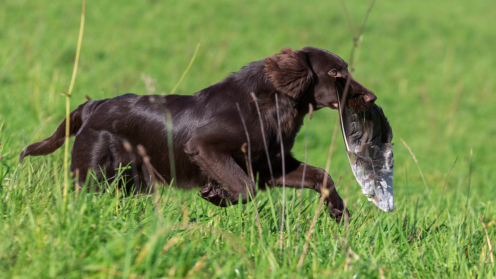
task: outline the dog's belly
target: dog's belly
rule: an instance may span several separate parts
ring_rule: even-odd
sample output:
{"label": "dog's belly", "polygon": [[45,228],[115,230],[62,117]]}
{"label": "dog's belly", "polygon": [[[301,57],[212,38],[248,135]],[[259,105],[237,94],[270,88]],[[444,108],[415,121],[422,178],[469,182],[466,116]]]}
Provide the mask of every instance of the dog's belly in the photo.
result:
{"label": "dog's belly", "polygon": [[[85,121],[76,138],[72,160],[74,169],[86,170],[91,169],[98,171],[103,167],[107,168],[107,178],[115,175],[113,171],[120,166],[133,165],[139,171],[139,175],[143,180],[145,167],[143,157],[138,150],[138,146],[142,146],[148,157],[153,168],[164,178],[166,183],[185,189],[203,187],[209,180],[183,150],[192,130],[201,123],[193,114],[195,107],[191,100],[191,96],[139,96],[128,94],[109,100],[97,101],[91,114]],[[128,142],[133,149],[132,155],[122,147],[124,142]],[[172,161],[170,157],[168,139],[172,136],[173,140]],[[172,115],[172,131],[168,131],[170,127],[170,120],[167,115]]]}
{"label": "dog's belly", "polygon": [[[169,185],[172,183],[172,185],[182,189],[189,189],[202,187],[208,183],[208,177],[204,175],[198,165],[189,159],[189,157],[180,150],[179,152],[184,154],[175,154],[173,163],[170,160],[167,153],[167,162],[157,163],[158,171],[165,179]],[[164,158],[162,155],[161,158],[156,158],[160,160]],[[152,157],[152,165],[154,161]]]}

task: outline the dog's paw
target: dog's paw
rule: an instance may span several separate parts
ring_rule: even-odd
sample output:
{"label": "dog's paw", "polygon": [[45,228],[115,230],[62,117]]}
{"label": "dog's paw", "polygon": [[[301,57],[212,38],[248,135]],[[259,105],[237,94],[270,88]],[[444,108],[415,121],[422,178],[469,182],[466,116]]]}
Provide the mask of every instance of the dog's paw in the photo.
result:
{"label": "dog's paw", "polygon": [[212,183],[208,183],[204,188],[202,188],[199,194],[202,198],[218,206],[225,207],[229,206],[232,202],[229,192],[228,192],[217,185],[213,185]]}
{"label": "dog's paw", "polygon": [[347,218],[349,221],[349,219],[351,216],[347,208],[341,209],[334,207],[330,202],[328,206],[328,211],[331,218],[335,219],[335,221],[339,224],[343,218]]}

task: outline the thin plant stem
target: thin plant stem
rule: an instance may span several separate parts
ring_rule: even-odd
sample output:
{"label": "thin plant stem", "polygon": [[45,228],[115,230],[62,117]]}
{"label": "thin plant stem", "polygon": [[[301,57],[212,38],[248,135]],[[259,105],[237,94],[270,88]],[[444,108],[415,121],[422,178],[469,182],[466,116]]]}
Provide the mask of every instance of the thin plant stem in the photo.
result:
{"label": "thin plant stem", "polygon": [[371,1],[368,2],[368,5],[365,17],[360,29],[357,35],[355,35],[355,31],[352,24],[350,17],[346,8],[346,6],[343,0],[341,0],[341,2],[350,30],[352,34],[353,40],[353,46],[350,55],[350,61],[349,61],[352,66],[351,68],[351,72],[355,71],[354,70],[355,62],[355,51],[358,47],[358,52],[359,50],[358,41],[359,39],[363,39],[362,36],[366,23],[371,12],[373,6],[375,2],[375,0]]}
{"label": "thin plant stem", "polygon": [[251,146],[250,139],[246,124],[242,114],[238,102],[236,104],[243,126],[247,140],[247,151],[244,144],[242,146],[242,151],[245,155],[245,158],[247,166],[247,170],[250,176],[251,180],[253,184],[251,185],[252,189],[249,189],[249,194],[254,202],[255,213],[256,223],[258,229],[260,240],[263,236],[263,233],[261,223],[258,212],[257,204],[256,200],[255,183],[254,173],[253,173],[251,157]]}
{"label": "thin plant stem", "polygon": [[328,172],[330,165],[335,143],[335,139],[337,134],[338,119],[335,124],[332,138],[327,161],[326,166],[324,178],[324,182],[321,189],[321,197],[316,211],[313,218],[309,231],[307,232],[306,239],[303,249],[298,262],[297,269],[299,271],[302,265],[306,255],[308,251],[309,242],[312,235],[314,231],[315,225],[325,199],[326,199],[330,192],[335,189],[335,185],[329,189],[326,188],[328,176]]}
{"label": "thin plant stem", "polygon": [[403,143],[405,146],[409,151],[412,157],[418,168],[424,184],[430,199],[431,199],[430,191],[426,183],[424,176],[418,163],[417,159],[415,155],[411,149],[406,143],[403,139],[400,139]]}
{"label": "thin plant stem", "polygon": [[346,6],[343,0],[341,0],[341,2],[345,15],[347,19],[347,22],[349,26],[351,34],[352,34],[353,38],[355,38],[354,29],[352,25],[352,23],[346,8]]}
{"label": "thin plant stem", "polygon": [[[169,186],[172,186],[174,182],[177,186],[177,179],[174,158],[173,146],[172,123],[172,116],[170,110],[165,109],[166,118],[167,132],[167,139],[168,145],[170,166],[171,176],[172,180]],[[200,47],[201,43],[198,42],[194,53],[186,69],[183,73],[180,79],[174,87],[170,93],[170,94],[174,94],[177,89],[189,71],[195,59]]]}
{"label": "thin plant stem", "polygon": [[[255,181],[254,179],[254,175],[251,163],[252,162],[251,157],[251,146],[249,134],[247,129],[245,121],[242,115],[241,110],[238,103],[236,101],[236,106],[241,119],[242,123],[245,133],[247,141],[247,145],[248,149],[247,152],[248,160],[247,171],[253,183]],[[252,189],[250,189],[250,191],[254,191],[254,188],[252,184]]]}
{"label": "thin plant stem", "polygon": [[375,3],[375,0],[373,0],[368,3],[368,5],[367,10],[365,16],[365,18],[360,29],[359,34],[357,38],[361,36],[362,35],[370,14],[371,10],[373,7]]}
{"label": "thin plant stem", "polygon": [[278,131],[281,149],[282,167],[282,180],[283,184],[282,207],[282,213],[280,231],[280,257],[282,260],[283,252],[283,233],[285,214],[285,161],[284,150],[283,141],[280,123],[279,107],[278,102],[278,97],[277,93],[275,94],[276,108],[278,127]]}
{"label": "thin plant stem", "polygon": [[198,52],[199,48],[201,44],[202,43],[198,42],[194,53],[192,59],[191,59],[189,64],[185,71],[183,73],[180,79],[173,89],[172,90],[170,94],[174,94],[174,93],[183,80],[186,75],[190,69],[193,63]]}
{"label": "thin plant stem", "polygon": [[[308,138],[308,131],[309,123],[312,117],[313,113],[313,108],[312,104],[309,104],[309,111],[306,128],[305,139],[305,155],[303,172],[301,186],[300,197],[300,201],[298,214],[297,221],[297,235],[296,240],[297,244],[299,243],[300,225],[300,218],[301,214],[303,197],[304,183],[306,171],[307,163],[307,158]],[[298,249],[298,245],[296,245],[295,249],[295,253],[297,253]]]}
{"label": "thin plant stem", "polygon": [[466,208],[465,216],[463,221],[462,224],[465,223],[468,213],[468,207],[470,192],[471,184],[472,166],[472,160],[473,152],[471,148],[470,153],[470,160],[469,173],[469,177],[467,193]]}
{"label": "thin plant stem", "polygon": [[330,167],[332,157],[334,149],[335,149],[335,141],[337,133],[337,128],[339,119],[338,119],[335,124],[334,126],[332,138],[327,160],[325,170],[326,175],[324,175],[323,186],[324,188],[327,184],[327,181],[329,176],[328,174]]}
{"label": "thin plant stem", "polygon": [[458,159],[458,157],[457,157],[447,176],[444,183],[440,200],[439,204],[438,213],[435,220],[434,227],[437,225],[437,221],[441,213],[441,207],[442,201],[444,194],[445,190],[448,180],[449,177],[452,171],[455,166]]}
{"label": "thin plant stem", "polygon": [[86,1],[84,0],[82,2],[82,7],[80,27],[75,59],[73,71],[69,89],[65,95],[66,97],[66,123],[64,157],[64,179],[63,202],[63,212],[65,212],[66,205],[67,199],[67,194],[69,186],[68,160],[69,148],[70,124],[70,99],[74,85],[77,74],[78,65],[79,59],[84,30],[85,16],[85,5]]}
{"label": "thin plant stem", "polygon": [[486,225],[483,221],[481,216],[479,214],[479,219],[484,229],[486,237],[487,245],[489,250],[490,258],[492,264],[494,267],[494,259],[493,255],[491,242],[489,236],[486,226]]}
{"label": "thin plant stem", "polygon": [[151,164],[150,159],[151,158],[147,155],[146,150],[142,145],[138,145],[137,150],[141,157],[148,173],[151,185],[154,193],[155,199],[153,203],[156,214],[160,223],[163,223],[163,217],[161,213],[160,215],[160,209],[162,208],[161,203],[161,193],[158,189],[157,185],[156,184],[156,178],[154,168]]}
{"label": "thin plant stem", "polygon": [[140,190],[140,185],[138,172],[137,167],[135,162],[136,162],[135,156],[131,145],[128,141],[123,141],[123,145],[125,149],[128,153],[130,157],[131,161],[131,166],[133,175],[133,179],[135,190],[134,188],[134,193],[138,193]]}
{"label": "thin plant stem", "polygon": [[258,104],[258,100],[254,93],[252,91],[251,95],[253,100],[254,100],[259,118],[261,127],[261,131],[265,150],[268,163],[269,170],[271,178],[272,184],[272,186],[275,186],[275,184],[272,167],[271,164],[270,155],[269,155],[267,143],[265,134],[264,130],[263,121],[261,115],[260,109]]}
{"label": "thin plant stem", "polygon": [[169,186],[172,186],[174,182],[177,186],[177,176],[175,166],[174,152],[173,139],[172,128],[173,130],[172,117],[170,110],[166,109],[165,108],[166,119],[167,133],[167,137],[168,151],[170,168],[171,182]]}

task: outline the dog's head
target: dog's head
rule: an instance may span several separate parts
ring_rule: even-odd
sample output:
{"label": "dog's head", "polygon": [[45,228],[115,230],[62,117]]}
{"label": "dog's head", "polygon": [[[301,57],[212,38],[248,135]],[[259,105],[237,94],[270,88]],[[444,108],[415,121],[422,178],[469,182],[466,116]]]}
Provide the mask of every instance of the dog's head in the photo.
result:
{"label": "dog's head", "polygon": [[349,78],[349,87],[346,95],[350,108],[357,111],[361,111],[369,109],[373,104],[377,98],[374,93],[360,84],[352,77],[348,71],[348,64],[338,56],[328,51],[313,47],[306,47],[297,51],[287,48],[282,49],[280,54],[273,55],[265,59],[264,71],[273,85],[281,94],[285,94],[297,100],[307,97],[316,109],[327,107],[334,109],[338,108],[338,93],[342,97],[347,80]]}

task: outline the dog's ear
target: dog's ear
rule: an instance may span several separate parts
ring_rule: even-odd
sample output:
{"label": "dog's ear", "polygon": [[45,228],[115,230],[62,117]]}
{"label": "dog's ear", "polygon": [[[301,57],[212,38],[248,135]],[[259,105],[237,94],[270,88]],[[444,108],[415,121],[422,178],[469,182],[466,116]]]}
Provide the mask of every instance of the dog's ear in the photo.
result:
{"label": "dog's ear", "polygon": [[308,64],[307,57],[305,53],[301,51],[295,51],[290,48],[285,48],[281,50],[281,54],[276,54],[265,59],[264,70],[270,81],[279,92],[289,95],[293,98],[298,99],[304,91],[306,91],[313,82],[313,74],[311,69]]}

